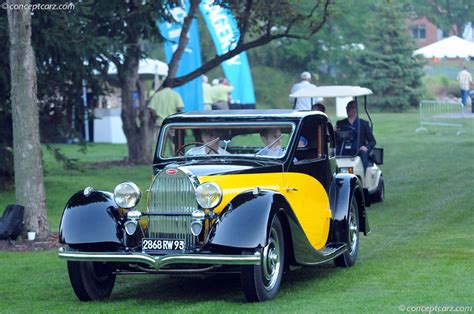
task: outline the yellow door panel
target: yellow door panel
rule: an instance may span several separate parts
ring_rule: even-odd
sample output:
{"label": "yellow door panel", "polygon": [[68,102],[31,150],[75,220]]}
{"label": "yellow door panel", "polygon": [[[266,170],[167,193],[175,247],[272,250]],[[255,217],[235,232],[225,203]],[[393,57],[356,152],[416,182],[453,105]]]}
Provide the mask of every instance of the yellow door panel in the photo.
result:
{"label": "yellow door panel", "polygon": [[209,182],[213,182],[219,185],[223,192],[223,198],[221,203],[214,211],[219,212],[235,197],[242,192],[254,189],[256,187],[277,191],[283,195],[289,202],[300,224],[313,248],[320,249],[324,247],[327,241],[331,214],[328,197],[324,188],[317,180],[310,176],[299,173],[262,173],[258,174],[244,174],[213,176],[206,176],[198,177],[200,183]]}

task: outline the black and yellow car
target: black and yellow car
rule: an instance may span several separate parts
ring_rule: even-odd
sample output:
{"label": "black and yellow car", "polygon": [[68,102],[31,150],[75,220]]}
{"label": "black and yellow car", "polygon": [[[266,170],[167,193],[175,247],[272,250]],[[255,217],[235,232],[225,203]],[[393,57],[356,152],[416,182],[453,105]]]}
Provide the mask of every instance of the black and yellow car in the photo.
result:
{"label": "black and yellow car", "polygon": [[144,201],[140,204],[141,191],[133,182],[122,182],[111,193],[88,187],[72,196],[64,210],[60,226],[60,242],[64,244],[59,253],[60,257],[67,260],[68,273],[73,289],[80,300],[96,300],[109,297],[114,285],[116,275],[133,273],[170,274],[208,273],[240,270],[243,290],[248,301],[264,301],[274,298],[278,292],[284,271],[300,265],[316,265],[333,260],[338,267],[349,267],[355,264],[358,253],[360,231],[367,236],[369,229],[366,210],[368,195],[355,175],[348,173],[336,173],[334,131],[327,116],[320,112],[301,112],[286,110],[238,110],[185,113],[170,116],[163,123],[157,145],[153,166],[154,176]]}

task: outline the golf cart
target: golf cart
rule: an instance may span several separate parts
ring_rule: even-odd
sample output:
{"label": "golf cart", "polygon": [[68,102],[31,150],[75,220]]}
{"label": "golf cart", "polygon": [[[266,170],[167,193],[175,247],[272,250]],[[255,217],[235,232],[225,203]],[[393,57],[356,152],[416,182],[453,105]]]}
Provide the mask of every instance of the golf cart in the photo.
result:
{"label": "golf cart", "polygon": [[[348,125],[335,130],[336,142],[336,156],[337,172],[344,173],[352,173],[357,176],[368,193],[372,202],[383,202],[385,193],[383,175],[378,165],[383,164],[383,148],[374,147],[369,154],[369,164],[364,175],[364,169],[362,161],[358,154],[360,127],[360,122],[357,129]],[[373,131],[373,124],[367,109],[367,95],[373,94],[370,89],[357,86],[324,86],[320,87],[312,87],[301,89],[290,95],[290,97],[295,99],[300,98],[316,98],[321,97],[326,98],[351,97],[356,100],[363,96],[364,102],[364,109],[370,122],[369,125]],[[356,115],[359,116],[359,111]]]}

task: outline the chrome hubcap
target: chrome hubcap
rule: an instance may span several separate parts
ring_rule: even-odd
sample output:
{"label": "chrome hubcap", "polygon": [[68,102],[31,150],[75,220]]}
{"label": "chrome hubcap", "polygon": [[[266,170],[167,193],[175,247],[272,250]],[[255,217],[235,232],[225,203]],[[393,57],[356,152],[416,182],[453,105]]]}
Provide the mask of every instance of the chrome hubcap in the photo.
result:
{"label": "chrome hubcap", "polygon": [[351,205],[350,217],[349,222],[349,249],[351,254],[355,251],[357,244],[359,234],[358,225],[356,219],[355,206]]}
{"label": "chrome hubcap", "polygon": [[262,259],[262,268],[264,285],[267,290],[271,290],[275,285],[277,281],[280,271],[280,249],[278,237],[276,230],[272,227],[269,241],[267,245],[263,250]]}

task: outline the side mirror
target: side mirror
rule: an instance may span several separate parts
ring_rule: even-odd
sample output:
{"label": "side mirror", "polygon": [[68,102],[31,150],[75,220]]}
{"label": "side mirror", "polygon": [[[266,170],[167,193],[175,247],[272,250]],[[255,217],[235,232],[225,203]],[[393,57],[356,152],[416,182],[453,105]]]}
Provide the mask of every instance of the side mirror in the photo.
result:
{"label": "side mirror", "polygon": [[378,147],[374,147],[372,151],[372,158],[373,162],[377,164],[378,165],[382,165],[384,157],[383,159],[384,152],[383,148]]}

